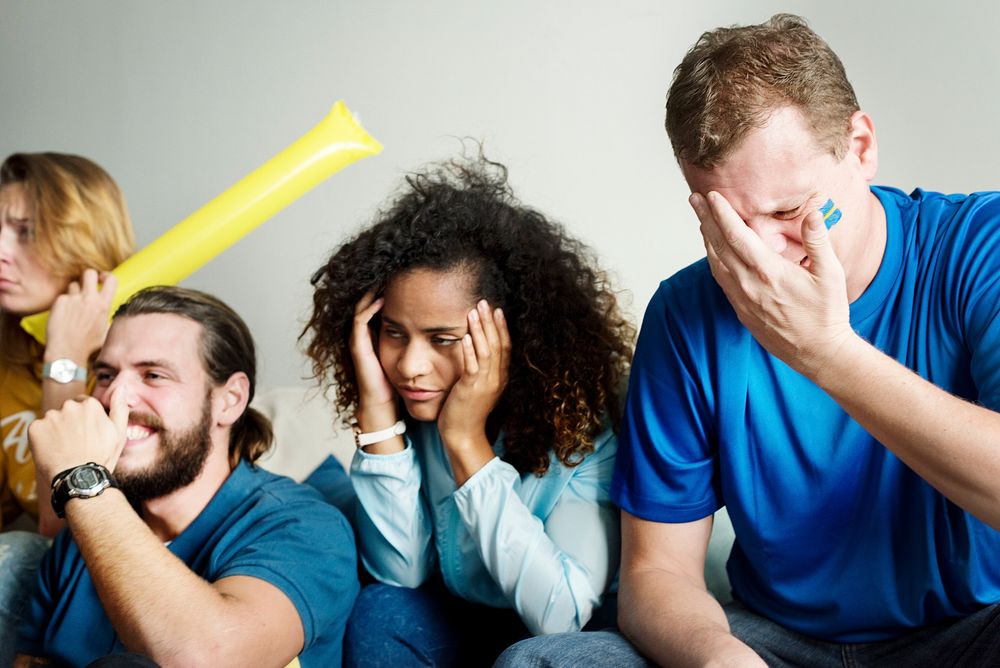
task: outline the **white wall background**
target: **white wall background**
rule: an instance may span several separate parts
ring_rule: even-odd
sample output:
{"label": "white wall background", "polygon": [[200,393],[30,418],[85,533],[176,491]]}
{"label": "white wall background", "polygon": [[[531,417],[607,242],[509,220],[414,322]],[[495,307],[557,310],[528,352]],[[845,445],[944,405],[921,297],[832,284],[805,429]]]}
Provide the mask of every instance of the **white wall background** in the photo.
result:
{"label": "white wall background", "polygon": [[863,106],[875,119],[881,150],[880,183],[953,192],[1000,187],[1000,86],[1000,4],[975,2],[785,2],[725,0],[714,2],[539,0],[334,1],[330,0],[87,0],[0,0],[0,157],[16,151],[58,150],[83,154],[104,165],[125,189],[141,244],[145,245],[304,133],[341,97],[387,149],[379,156],[361,161],[322,184],[184,282],[215,293],[245,315],[260,346],[263,384],[303,384],[306,367],[295,341],[310,305],[309,275],[340,240],[363,224],[398,186],[405,172],[455,153],[465,135],[484,140],[489,156],[506,162],[519,197],[553,216],[595,247],[618,280],[637,319],[659,280],[704,254],[662,126],[664,94],[673,68],[702,31],[721,25],[757,22],[781,10],[803,14],[842,57]]}

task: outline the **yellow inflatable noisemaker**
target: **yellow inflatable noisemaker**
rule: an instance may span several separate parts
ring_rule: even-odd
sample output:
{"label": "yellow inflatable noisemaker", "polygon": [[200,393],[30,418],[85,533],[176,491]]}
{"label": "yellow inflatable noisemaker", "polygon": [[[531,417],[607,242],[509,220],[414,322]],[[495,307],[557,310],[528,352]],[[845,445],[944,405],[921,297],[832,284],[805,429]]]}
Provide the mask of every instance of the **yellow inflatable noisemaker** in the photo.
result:
{"label": "yellow inflatable noisemaker", "polygon": [[[154,285],[174,285],[187,277],[251,231],[326,178],[359,159],[379,153],[383,147],[358,124],[342,101],[338,101],[327,116],[302,137],[113,270],[119,282],[112,304],[111,312],[141,289]],[[48,311],[23,318],[20,326],[44,345]]]}

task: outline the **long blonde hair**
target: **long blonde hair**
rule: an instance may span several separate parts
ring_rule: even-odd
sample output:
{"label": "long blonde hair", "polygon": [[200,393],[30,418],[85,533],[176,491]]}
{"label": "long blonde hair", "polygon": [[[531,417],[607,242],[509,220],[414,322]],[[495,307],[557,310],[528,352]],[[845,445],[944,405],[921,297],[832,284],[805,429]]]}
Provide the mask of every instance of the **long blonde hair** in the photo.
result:
{"label": "long blonde hair", "polygon": [[[135,239],[124,196],[116,183],[103,168],[81,156],[51,152],[11,154],[0,166],[0,186],[12,183],[22,183],[34,210],[34,242],[40,259],[54,276],[77,281],[87,267],[108,272],[134,252]],[[39,346],[19,328],[19,317],[0,312],[0,361],[10,364],[30,364],[40,356]]]}

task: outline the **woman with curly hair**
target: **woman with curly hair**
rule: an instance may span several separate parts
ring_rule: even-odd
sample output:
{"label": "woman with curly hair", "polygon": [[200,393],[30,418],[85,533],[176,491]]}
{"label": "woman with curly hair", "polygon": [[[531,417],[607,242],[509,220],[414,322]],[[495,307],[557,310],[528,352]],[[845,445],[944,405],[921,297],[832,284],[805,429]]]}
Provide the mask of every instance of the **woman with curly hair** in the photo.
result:
{"label": "woman with curly hair", "polygon": [[509,644],[528,635],[583,629],[618,571],[619,522],[608,495],[616,446],[614,431],[635,329],[621,314],[610,286],[585,247],[539,213],[520,204],[512,195],[503,165],[481,160],[469,164],[453,162],[407,178],[407,188],[379,220],[336,250],[312,278],[315,308],[304,332],[316,377],[336,392],[336,408],[354,425],[358,447],[350,472],[359,500],[358,526],[363,564],[380,583],[365,587],[354,610],[345,643],[345,665],[487,665]]}

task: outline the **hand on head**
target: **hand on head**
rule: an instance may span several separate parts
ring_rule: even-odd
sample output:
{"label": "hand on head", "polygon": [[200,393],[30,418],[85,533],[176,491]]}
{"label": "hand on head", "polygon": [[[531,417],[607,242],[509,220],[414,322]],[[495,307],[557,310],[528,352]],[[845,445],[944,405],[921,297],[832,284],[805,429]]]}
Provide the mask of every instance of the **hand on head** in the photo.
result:
{"label": "hand on head", "polygon": [[392,425],[397,420],[396,401],[396,393],[385,374],[375,350],[375,335],[370,326],[371,321],[384,305],[384,297],[375,298],[374,292],[368,292],[356,304],[350,340],[350,348],[354,365],[358,388],[358,419],[360,429],[364,432],[380,430]]}
{"label": "hand on head", "polygon": [[462,337],[462,347],[464,367],[462,375],[451,389],[438,420],[438,427],[445,443],[462,443],[484,433],[487,418],[498,402],[507,384],[510,360],[511,340],[502,308],[493,309],[486,300],[480,300],[476,306],[468,315],[469,333]]}
{"label": "hand on head", "polygon": [[704,195],[693,193],[689,200],[701,223],[701,230],[711,271],[744,325],[767,350],[807,376],[822,368],[824,359],[836,352],[852,331],[844,270],[833,249],[821,214],[817,210],[805,217],[802,224],[802,239],[808,258],[803,264],[795,263],[769,250],[757,235],[747,227],[726,199],[716,191]]}
{"label": "hand on head", "polygon": [[93,269],[86,269],[79,281],[71,281],[65,293],[57,297],[51,308],[46,330],[47,349],[59,357],[68,357],[81,363],[102,346],[108,330],[111,304],[118,285],[116,277],[107,271],[99,273]]}

